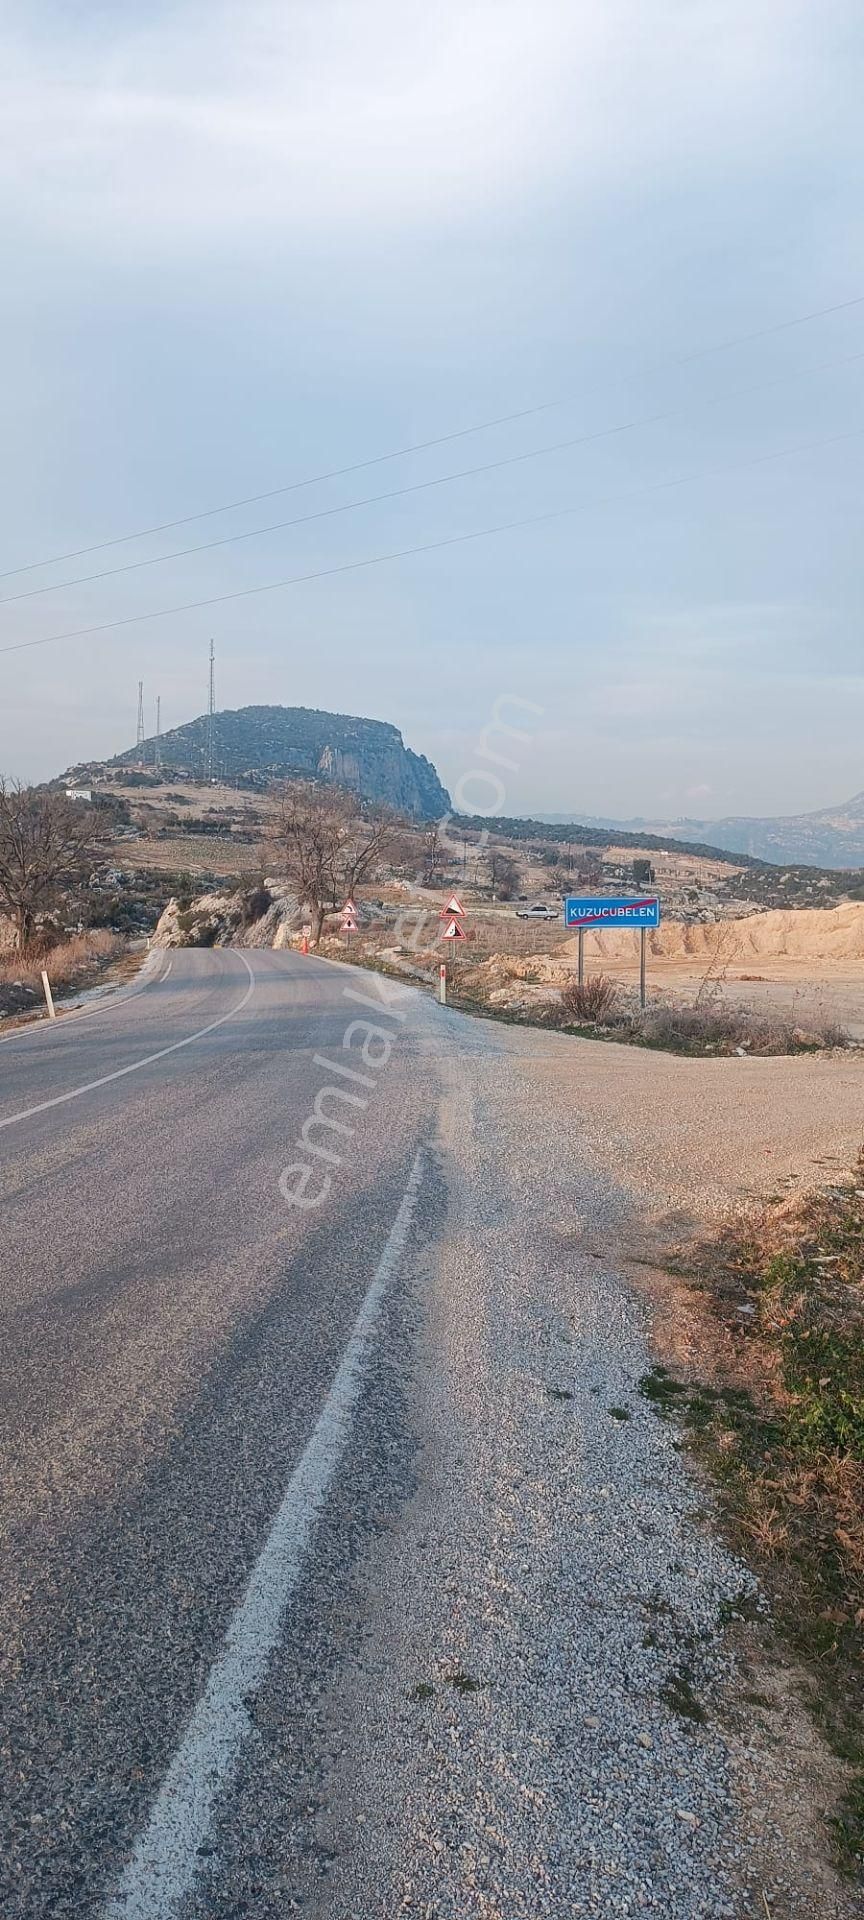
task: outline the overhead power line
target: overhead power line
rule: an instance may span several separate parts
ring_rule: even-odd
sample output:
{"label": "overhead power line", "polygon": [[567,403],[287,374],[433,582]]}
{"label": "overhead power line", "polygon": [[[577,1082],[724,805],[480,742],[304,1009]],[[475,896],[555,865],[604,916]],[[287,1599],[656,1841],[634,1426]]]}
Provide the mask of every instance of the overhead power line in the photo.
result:
{"label": "overhead power line", "polygon": [[618,494],[589,500],[395,550],[249,587],[176,605],[0,647],[0,656],[70,640],[91,637],[152,621],[283,590],[298,585],[368,569],[406,558],[438,551],[509,532],[552,523],[596,507],[620,503],[758,467],[769,462],[860,437],[864,426],[790,446],[729,466],[690,473]]}
{"label": "overhead power line", "polygon": [[[675,419],[688,411],[689,403],[685,402],[676,407],[641,416],[591,432],[575,436],[421,481],[412,483],[274,523],[270,523],[169,552],[33,588],[0,598],[0,607],[156,566],[348,513],[370,505],[386,503],[421,492],[432,490],[462,479],[478,477],[559,452],[567,451]],[[707,405],[725,404],[781,386],[789,386],[789,376],[783,374],[772,380],[704,398]],[[821,372],[862,361],[863,350],[798,371],[797,379],[812,377]]]}
{"label": "overhead power line", "polygon": [[[498,416],[338,468],[332,469],[203,510],[157,523],[36,561],[0,571],[0,580],[85,557],[91,554],[266,501],[312,485],[339,478],[501,426],[537,416],[567,403],[558,398],[524,409]],[[848,299],[697,350],[684,356],[678,356],[665,364],[675,367],[752,342],[864,304],[864,294]]]}
{"label": "overhead power line", "polygon": [[290,483],[171,520],[156,524],[82,548],[0,572],[0,580],[60,563],[163,532],[278,497],[326,481],[347,476],[411,454],[428,450],[499,426],[513,423],[553,409],[560,402],[550,401],[529,408],[495,417],[440,436],[415,443],[338,468],[318,473]]}
{"label": "overhead power line", "polygon": [[676,364],[689,364],[699,359],[765,338],[804,324],[814,319],[825,317],[859,306],[864,302],[864,296],[857,296],[842,302],[756,330],[747,334],[733,337],[729,340],[699,349],[681,358]]}

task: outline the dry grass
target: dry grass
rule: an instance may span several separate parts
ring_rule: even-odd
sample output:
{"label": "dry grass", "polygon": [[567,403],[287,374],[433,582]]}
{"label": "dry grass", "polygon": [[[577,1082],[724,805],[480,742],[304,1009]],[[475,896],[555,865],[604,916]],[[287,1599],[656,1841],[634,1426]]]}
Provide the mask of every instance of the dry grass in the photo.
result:
{"label": "dry grass", "polygon": [[35,941],[25,951],[7,950],[0,952],[0,987],[19,985],[41,990],[41,969],[47,970],[53,990],[61,991],[75,984],[96,965],[104,965],[119,955],[125,944],[122,937],[102,929],[94,929],[74,936],[56,945]]}
{"label": "dry grass", "polygon": [[160,840],[146,835],[133,842],[117,841],[112,850],[112,858],[118,866],[172,873],[182,870],[197,879],[203,875],[229,879],[246,873],[256,866],[256,846],[227,836],[178,835]]}

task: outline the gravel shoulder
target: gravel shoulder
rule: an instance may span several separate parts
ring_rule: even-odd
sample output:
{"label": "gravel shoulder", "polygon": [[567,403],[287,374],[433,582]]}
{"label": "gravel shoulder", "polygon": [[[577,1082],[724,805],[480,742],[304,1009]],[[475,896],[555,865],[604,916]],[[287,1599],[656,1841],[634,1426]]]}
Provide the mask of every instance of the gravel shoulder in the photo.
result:
{"label": "gravel shoulder", "polygon": [[432,1158],[434,1198],[392,1318],[349,1482],[342,1487],[321,1543],[315,1606],[294,1623],[259,1714],[260,1745],[223,1816],[217,1876],[202,1888],[187,1920],[301,1912],[322,1920],[506,1920],[654,1913],[666,1920],[786,1920],[812,1910],[824,1920],[851,1920],[858,1903],[829,1866],[818,1794],[831,1795],[831,1769],[804,1728],[789,1673],[756,1671],[765,1647],[756,1582],[721,1542],[707,1494],[637,1390],[651,1359],[649,1310],[624,1278],[625,1262],[670,1230],[712,1217],[834,1154],[845,1166],[860,1132],[864,1072],[858,1060],[682,1061],[496,1026],[433,1008],[418,996],[414,1032],[418,1071],[435,1071],[442,1096]]}

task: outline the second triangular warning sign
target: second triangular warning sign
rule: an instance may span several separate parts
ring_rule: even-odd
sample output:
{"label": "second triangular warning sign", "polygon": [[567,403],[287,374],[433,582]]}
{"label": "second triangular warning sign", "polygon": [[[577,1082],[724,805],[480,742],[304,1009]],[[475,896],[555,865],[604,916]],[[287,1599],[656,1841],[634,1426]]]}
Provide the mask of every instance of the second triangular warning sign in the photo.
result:
{"label": "second triangular warning sign", "polygon": [[466,935],[464,930],[455,919],[451,919],[450,924],[444,929],[441,937],[445,939],[466,939]]}

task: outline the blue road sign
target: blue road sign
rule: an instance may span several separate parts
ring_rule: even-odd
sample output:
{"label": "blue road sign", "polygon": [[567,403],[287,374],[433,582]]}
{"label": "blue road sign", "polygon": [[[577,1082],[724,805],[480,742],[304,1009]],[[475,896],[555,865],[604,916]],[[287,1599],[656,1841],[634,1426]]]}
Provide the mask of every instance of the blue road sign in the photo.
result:
{"label": "blue road sign", "polygon": [[656,896],[607,896],[567,897],[564,902],[565,925],[569,927],[613,925],[619,927],[657,927],[660,923],[660,902]]}

